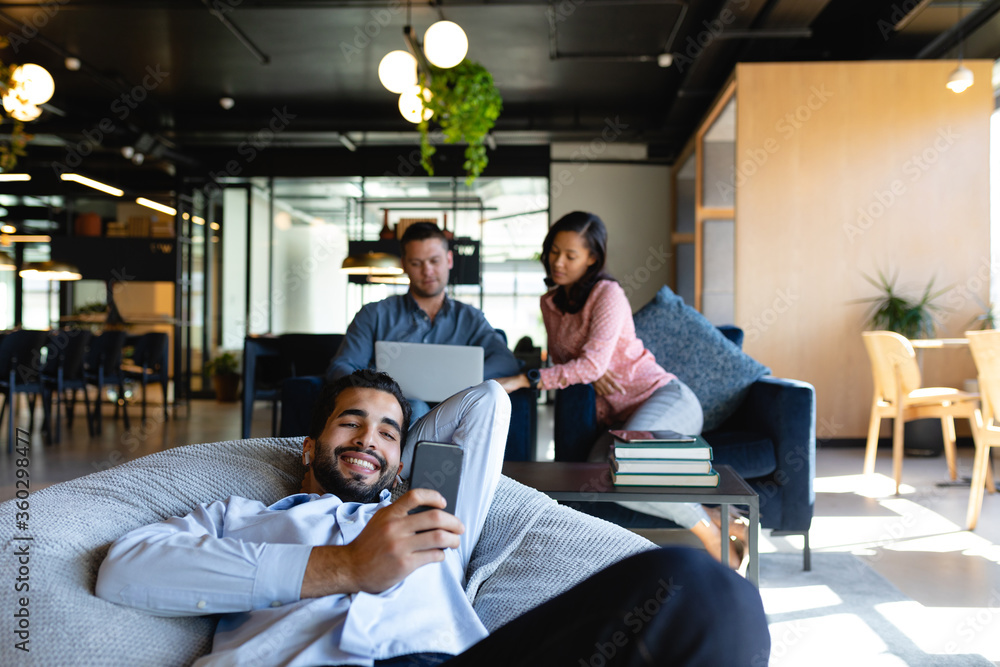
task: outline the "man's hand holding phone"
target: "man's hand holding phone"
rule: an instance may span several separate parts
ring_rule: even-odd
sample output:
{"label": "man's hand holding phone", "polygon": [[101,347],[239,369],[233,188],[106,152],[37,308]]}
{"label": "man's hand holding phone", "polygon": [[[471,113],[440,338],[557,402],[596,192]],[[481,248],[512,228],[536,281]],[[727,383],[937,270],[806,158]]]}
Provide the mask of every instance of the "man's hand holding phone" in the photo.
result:
{"label": "man's hand holding phone", "polygon": [[[444,560],[444,549],[457,548],[465,528],[458,518],[444,510],[446,502],[442,494],[430,489],[416,488],[409,491],[392,504],[377,511],[356,539],[344,546],[314,547],[310,555],[301,591],[302,598],[361,592],[379,593],[393,586],[421,566]],[[426,507],[432,511],[411,512],[418,507]]]}

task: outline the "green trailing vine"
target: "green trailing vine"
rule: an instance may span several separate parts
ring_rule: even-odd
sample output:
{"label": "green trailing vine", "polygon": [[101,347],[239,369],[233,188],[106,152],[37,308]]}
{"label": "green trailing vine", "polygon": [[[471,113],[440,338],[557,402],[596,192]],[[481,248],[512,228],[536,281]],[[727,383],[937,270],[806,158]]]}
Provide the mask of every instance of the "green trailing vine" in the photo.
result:
{"label": "green trailing vine", "polygon": [[471,184],[482,172],[488,163],[485,141],[487,135],[492,129],[502,109],[502,99],[494,83],[492,75],[480,64],[466,59],[455,67],[447,69],[431,68],[430,81],[424,78],[422,85],[430,91],[431,96],[425,107],[433,112],[431,119],[419,123],[418,128],[421,134],[421,164],[429,175],[434,175],[432,158],[436,151],[429,139],[431,122],[439,126],[446,144],[466,143],[464,169],[466,173],[466,183]]}
{"label": "green trailing vine", "polygon": [[[9,119],[12,124],[8,139],[0,140],[0,172],[9,172],[13,170],[17,163],[18,158],[26,156],[26,145],[34,137],[24,131],[24,123],[15,119]],[[0,62],[0,97],[10,88],[11,77],[16,66],[10,66]],[[0,49],[6,48],[9,44],[8,40],[0,35]]]}

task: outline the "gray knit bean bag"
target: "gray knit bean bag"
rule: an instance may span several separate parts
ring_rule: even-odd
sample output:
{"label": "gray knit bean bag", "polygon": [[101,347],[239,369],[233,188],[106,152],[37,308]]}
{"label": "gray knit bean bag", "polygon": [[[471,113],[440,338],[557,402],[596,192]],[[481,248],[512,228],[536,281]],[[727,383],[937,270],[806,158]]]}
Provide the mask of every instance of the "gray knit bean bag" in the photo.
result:
{"label": "gray knit bean bag", "polygon": [[[210,649],[215,617],[162,618],[102,600],[93,594],[98,568],[113,541],[133,528],[190,512],[197,505],[233,495],[259,499],[267,505],[297,490],[304,470],[301,464],[301,439],[264,438],[185,446],[150,455],[115,467],[29,494],[28,529],[17,529],[15,500],[0,504],[0,540],[4,550],[0,565],[0,608],[5,609],[8,645],[0,654],[0,665],[148,666],[187,665]],[[652,543],[614,525],[558,505],[543,494],[503,477],[467,574],[467,593],[487,628],[493,630],[599,570],[631,554],[653,547]],[[27,652],[12,648],[11,633],[20,623],[27,635]],[[28,544],[27,566],[13,554]],[[27,622],[11,618],[21,608],[27,608]],[[20,575],[30,588],[17,592],[14,585]]]}

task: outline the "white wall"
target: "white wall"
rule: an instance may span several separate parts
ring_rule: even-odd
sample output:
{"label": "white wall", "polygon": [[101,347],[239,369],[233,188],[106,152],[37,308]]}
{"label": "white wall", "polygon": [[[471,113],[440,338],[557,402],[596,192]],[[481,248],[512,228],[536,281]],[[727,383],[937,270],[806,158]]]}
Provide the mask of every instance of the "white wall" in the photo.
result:
{"label": "white wall", "polygon": [[[573,148],[565,144],[554,144],[552,150],[553,160],[569,157],[569,162],[553,162],[550,169],[551,218],[552,223],[567,213],[577,210],[589,211],[599,216],[608,227],[609,240],[607,269],[623,286],[634,312],[646,304],[667,281],[670,266],[669,225],[670,206],[669,181],[669,168],[665,166],[634,164],[609,164],[587,159],[597,153],[601,143],[596,141]],[[606,145],[599,157],[603,159],[617,159],[622,150],[635,160],[634,145]]]}
{"label": "white wall", "polygon": [[275,232],[273,292],[272,296],[274,333],[344,333],[349,321],[342,301],[348,290],[347,275],[340,271],[341,264],[347,253],[347,236],[343,228],[332,225],[295,225],[289,229]]}

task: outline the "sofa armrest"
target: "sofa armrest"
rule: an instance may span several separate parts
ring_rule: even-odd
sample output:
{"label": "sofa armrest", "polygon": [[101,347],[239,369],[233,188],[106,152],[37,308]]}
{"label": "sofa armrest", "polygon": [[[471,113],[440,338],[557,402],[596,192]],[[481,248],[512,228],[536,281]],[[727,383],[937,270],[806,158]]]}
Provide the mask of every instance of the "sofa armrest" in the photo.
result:
{"label": "sofa armrest", "polygon": [[781,526],[783,530],[806,531],[810,526],[815,498],[813,483],[815,476],[815,433],[816,415],[815,392],[813,385],[801,381],[764,376],[751,385],[746,398],[733,416],[721,428],[752,430],[766,435],[774,442],[777,468],[770,478],[755,484],[759,494],[765,496],[776,493],[776,486],[782,487]]}

